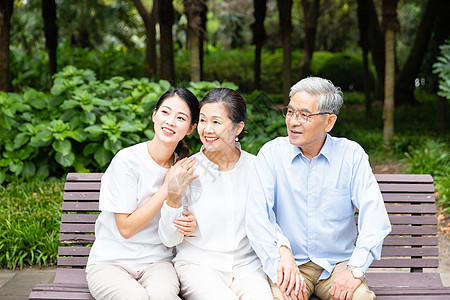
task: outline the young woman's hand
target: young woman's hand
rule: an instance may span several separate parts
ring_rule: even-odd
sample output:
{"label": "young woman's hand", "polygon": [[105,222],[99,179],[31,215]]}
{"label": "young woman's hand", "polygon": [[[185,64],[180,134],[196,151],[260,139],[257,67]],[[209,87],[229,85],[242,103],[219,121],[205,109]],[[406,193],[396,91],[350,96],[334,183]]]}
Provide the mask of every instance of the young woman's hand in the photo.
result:
{"label": "young woman's hand", "polygon": [[171,167],[167,173],[165,179],[165,183],[167,186],[168,193],[168,197],[167,204],[173,207],[180,207],[181,205],[182,194],[184,189],[194,180],[200,175],[194,175],[193,173],[195,169],[194,165],[196,160],[193,158],[184,158]]}
{"label": "young woman's hand", "polygon": [[196,226],[197,226],[196,217],[193,215],[188,211],[183,211],[183,217],[178,218],[174,220],[174,224],[176,228],[178,228],[179,232],[183,234],[185,236],[191,235],[195,230]]}

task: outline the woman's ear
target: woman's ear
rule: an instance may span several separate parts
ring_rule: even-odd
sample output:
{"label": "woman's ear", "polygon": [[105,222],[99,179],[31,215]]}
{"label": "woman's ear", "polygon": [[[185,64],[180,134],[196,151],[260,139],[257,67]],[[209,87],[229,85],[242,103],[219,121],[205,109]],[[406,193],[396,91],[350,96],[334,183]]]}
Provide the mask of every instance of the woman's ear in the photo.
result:
{"label": "woman's ear", "polygon": [[191,126],[186,135],[189,135],[193,132],[197,125],[197,123],[196,123],[192,125]]}
{"label": "woman's ear", "polygon": [[235,136],[237,136],[241,133],[244,128],[245,124],[242,120],[241,122],[240,122],[237,124],[236,125],[234,131],[235,129]]}
{"label": "woman's ear", "polygon": [[153,111],[152,116],[152,122],[155,123],[154,119],[156,114],[156,110],[157,112],[156,107]]}

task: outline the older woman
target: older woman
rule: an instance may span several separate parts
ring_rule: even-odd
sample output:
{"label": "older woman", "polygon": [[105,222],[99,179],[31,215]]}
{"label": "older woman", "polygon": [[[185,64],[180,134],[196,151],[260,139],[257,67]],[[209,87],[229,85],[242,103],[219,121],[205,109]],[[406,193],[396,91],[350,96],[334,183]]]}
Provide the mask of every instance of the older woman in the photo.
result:
{"label": "older woman", "polygon": [[[245,228],[245,214],[249,173],[255,156],[242,150],[238,141],[245,135],[243,130],[246,117],[246,103],[240,94],[230,89],[222,88],[211,90],[200,103],[200,112],[198,132],[203,145],[201,151],[193,156],[196,162],[195,172],[199,177],[191,182],[183,197],[183,189],[187,185],[182,170],[173,179],[173,189],[169,188],[169,196],[162,209],[159,230],[162,242],[167,246],[176,246],[175,267],[181,283],[181,293],[185,299],[273,299],[266,275],[261,268],[261,263],[249,243]],[[185,222],[186,208],[197,218],[197,227],[191,236],[183,234],[194,225]]]}

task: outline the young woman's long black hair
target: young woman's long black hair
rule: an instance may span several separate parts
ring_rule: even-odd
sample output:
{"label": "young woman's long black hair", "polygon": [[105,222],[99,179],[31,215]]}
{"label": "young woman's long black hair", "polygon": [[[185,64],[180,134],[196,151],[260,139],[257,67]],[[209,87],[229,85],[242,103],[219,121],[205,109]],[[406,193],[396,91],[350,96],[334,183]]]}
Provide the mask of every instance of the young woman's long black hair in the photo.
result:
{"label": "young woman's long black hair", "polygon": [[[197,124],[199,119],[199,102],[193,93],[188,90],[184,88],[172,88],[163,94],[159,99],[156,105],[155,110],[157,111],[167,98],[171,97],[176,95],[184,101],[188,106],[190,111],[191,117],[191,125]],[[189,148],[186,143],[181,139],[174,152],[179,156],[179,159],[189,156],[190,153]]]}

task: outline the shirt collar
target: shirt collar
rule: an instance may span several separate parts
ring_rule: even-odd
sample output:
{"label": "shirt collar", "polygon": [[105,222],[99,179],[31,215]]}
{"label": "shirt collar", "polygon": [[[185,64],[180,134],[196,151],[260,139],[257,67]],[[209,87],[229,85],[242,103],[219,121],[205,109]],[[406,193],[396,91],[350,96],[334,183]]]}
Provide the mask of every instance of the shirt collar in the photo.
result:
{"label": "shirt collar", "polygon": [[[332,138],[328,133],[326,136],[325,142],[320,151],[318,155],[318,156],[323,155],[330,162],[331,158],[333,151],[333,145]],[[290,153],[289,158],[291,162],[299,155],[303,155],[299,147],[292,144],[288,141],[290,145]]]}
{"label": "shirt collar", "polygon": [[[200,151],[202,158],[204,164],[208,165],[206,166],[215,170],[218,170],[219,166],[208,159],[204,153],[204,145],[202,145]],[[235,147],[238,148],[241,153],[240,157],[235,167],[240,163],[242,156],[242,152],[241,145],[239,142],[235,142]]]}

